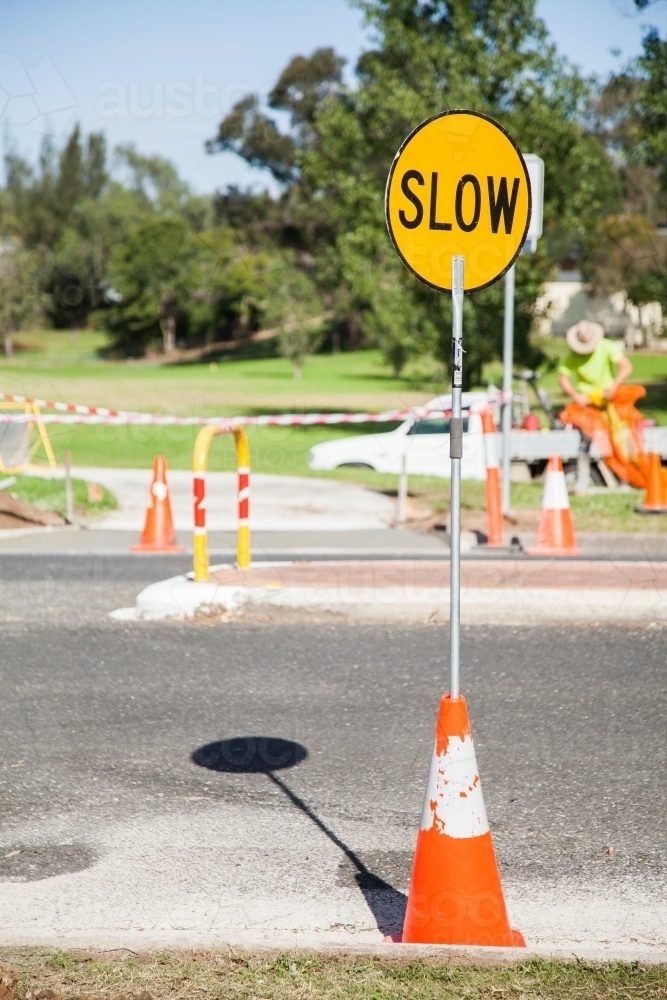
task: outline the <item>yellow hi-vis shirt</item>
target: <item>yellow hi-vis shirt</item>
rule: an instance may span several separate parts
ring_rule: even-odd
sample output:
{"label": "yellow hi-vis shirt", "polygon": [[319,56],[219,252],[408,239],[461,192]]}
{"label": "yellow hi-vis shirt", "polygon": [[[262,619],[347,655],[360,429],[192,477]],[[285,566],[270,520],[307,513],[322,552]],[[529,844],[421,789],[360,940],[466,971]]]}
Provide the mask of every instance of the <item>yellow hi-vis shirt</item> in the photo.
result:
{"label": "yellow hi-vis shirt", "polygon": [[616,375],[615,366],[623,356],[624,352],[619,344],[603,337],[591,354],[583,355],[570,351],[564,361],[559,367],[558,371],[567,377],[575,389],[581,393],[588,394],[597,390],[602,392],[612,384]]}

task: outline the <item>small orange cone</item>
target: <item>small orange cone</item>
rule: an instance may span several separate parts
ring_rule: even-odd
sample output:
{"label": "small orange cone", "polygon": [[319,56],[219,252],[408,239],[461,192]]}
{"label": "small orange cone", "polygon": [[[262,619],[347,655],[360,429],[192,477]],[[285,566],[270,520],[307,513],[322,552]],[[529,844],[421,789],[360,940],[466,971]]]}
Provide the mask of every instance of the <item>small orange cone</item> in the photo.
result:
{"label": "small orange cone", "polygon": [[548,461],[536,547],[528,550],[528,555],[551,556],[575,556],[581,554],[581,550],[577,547],[562,461],[559,455],[552,455]]}
{"label": "small orange cone", "polygon": [[137,552],[184,552],[184,547],[178,545],[173,524],[169,492],[167,481],[167,464],[164,456],[156,456],[153,465],[153,477],[148,499],[145,524],[139,544],[131,547],[130,551]]}
{"label": "small orange cone", "polygon": [[488,534],[488,546],[493,547],[502,547],[504,543],[503,533],[504,527],[502,509],[502,491],[498,455],[496,425],[491,407],[486,407],[481,412],[483,437],[485,451],[486,473],[486,499]]}
{"label": "small orange cone", "polygon": [[420,827],[418,834],[402,939],[404,943],[475,945],[502,947],[526,947],[522,935],[510,926],[483,799],[465,699],[446,696],[441,700],[436,730],[435,746],[428,778]]}
{"label": "small orange cone", "polygon": [[648,476],[647,487],[644,502],[636,510],[641,513],[667,513],[667,473],[663,470],[659,453],[651,452],[648,457]]}

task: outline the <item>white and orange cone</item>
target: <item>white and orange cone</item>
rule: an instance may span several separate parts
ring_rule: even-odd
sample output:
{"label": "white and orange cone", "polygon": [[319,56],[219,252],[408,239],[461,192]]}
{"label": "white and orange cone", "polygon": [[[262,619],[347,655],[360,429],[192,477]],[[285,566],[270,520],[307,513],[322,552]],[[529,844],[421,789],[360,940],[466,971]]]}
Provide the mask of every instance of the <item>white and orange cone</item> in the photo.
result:
{"label": "white and orange cone", "polygon": [[486,499],[488,534],[488,546],[493,547],[501,547],[504,543],[503,534],[504,530],[502,508],[502,493],[497,441],[497,431],[492,409],[486,406],[481,412],[486,468]]}
{"label": "white and orange cone", "polygon": [[148,498],[145,523],[139,544],[131,547],[130,551],[137,552],[153,553],[184,552],[184,547],[178,545],[173,524],[169,491],[167,480],[167,463],[164,456],[156,456],[153,465],[153,476]]}
{"label": "white and orange cone", "polygon": [[570,508],[562,461],[559,455],[552,455],[548,461],[536,546],[528,551],[528,555],[545,556],[576,556],[581,554],[581,549],[577,547],[572,516]]}
{"label": "white and orange cone", "polygon": [[510,925],[484,804],[465,699],[461,697],[453,699],[448,695],[441,700],[436,730],[435,746],[429,773],[413,866],[402,939],[406,943],[477,945],[501,947],[525,947],[525,940]]}
{"label": "white and orange cone", "polygon": [[667,472],[663,470],[659,453],[651,452],[648,457],[648,468],[647,487],[643,503],[637,508],[637,512],[642,513],[660,514],[667,513]]}

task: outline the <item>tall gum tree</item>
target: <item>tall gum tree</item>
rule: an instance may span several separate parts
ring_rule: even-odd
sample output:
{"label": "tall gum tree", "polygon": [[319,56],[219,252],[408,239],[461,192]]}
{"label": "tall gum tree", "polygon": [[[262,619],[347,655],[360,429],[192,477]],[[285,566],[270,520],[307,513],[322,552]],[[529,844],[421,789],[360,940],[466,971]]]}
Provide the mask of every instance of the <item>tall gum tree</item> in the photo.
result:
{"label": "tall gum tree", "polygon": [[[253,164],[266,166],[282,184],[281,203],[296,223],[298,239],[314,263],[311,269],[326,303],[328,296],[348,318],[379,310],[375,320],[360,324],[383,345],[388,299],[395,287],[383,209],[384,185],[394,154],[405,136],[422,120],[444,109],[465,107],[487,113],[505,125],[524,151],[536,153],[545,160],[545,221],[547,236],[537,255],[520,259],[517,270],[517,362],[535,365],[543,355],[532,334],[540,288],[554,267],[544,244],[582,241],[606,214],[619,209],[620,187],[614,167],[597,136],[584,128],[586,102],[592,86],[559,57],[531,0],[357,0],[369,30],[371,45],[358,61],[352,86],[343,85],[341,62],[330,49],[292,60],[273,89],[266,112],[256,97],[243,99],[223,122],[211,147],[233,149]],[[410,277],[400,285],[420,322],[403,324],[399,350],[392,347],[396,370],[412,355],[431,351],[447,366],[450,353],[440,332],[448,317],[449,303]],[[502,340],[502,295],[499,285],[472,296],[468,309],[468,382],[480,380],[484,363],[500,356]],[[288,111],[290,131],[282,133],[271,111]]]}

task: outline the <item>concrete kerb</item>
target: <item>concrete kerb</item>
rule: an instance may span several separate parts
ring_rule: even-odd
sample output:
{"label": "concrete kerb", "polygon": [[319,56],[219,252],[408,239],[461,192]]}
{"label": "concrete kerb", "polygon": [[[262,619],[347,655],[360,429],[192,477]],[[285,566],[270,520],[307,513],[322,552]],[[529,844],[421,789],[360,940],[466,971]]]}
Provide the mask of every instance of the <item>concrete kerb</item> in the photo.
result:
{"label": "concrete kerb", "polygon": [[397,962],[431,958],[450,964],[496,966],[524,963],[532,959],[599,962],[636,961],[646,965],[667,965],[667,947],[661,947],[578,944],[574,947],[530,946],[523,948],[500,948],[475,946],[400,944],[382,941],[349,941],[349,935],[341,934],[336,941],[331,934],[305,933],[291,934],[253,931],[231,934],[208,930],[198,933],[183,931],[149,931],[123,931],[65,934],[22,933],[20,939],[5,936],[0,943],[5,946],[43,947],[97,951],[102,950],[131,950],[145,954],[157,951],[200,949],[220,951],[230,948],[271,956],[288,952],[294,956],[321,955],[360,957],[371,956]]}
{"label": "concrete kerb", "polygon": [[[449,589],[444,587],[358,586],[284,586],[280,583],[256,586],[237,583],[195,582],[189,573],[149,585],[138,594],[134,608],[121,608],[109,614],[113,620],[130,621],[195,618],[197,614],[225,611],[235,617],[254,612],[279,616],[287,611],[313,616],[331,614],[350,622],[447,623],[449,611]],[[462,621],[467,624],[499,623],[510,624],[533,624],[543,622],[667,622],[667,592],[636,588],[582,589],[481,586],[463,588],[461,594]],[[229,565],[211,567],[211,573],[224,573],[235,568]],[[265,564],[264,568],[291,565],[287,563]]]}

